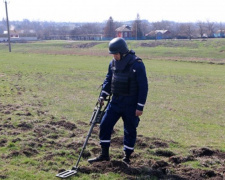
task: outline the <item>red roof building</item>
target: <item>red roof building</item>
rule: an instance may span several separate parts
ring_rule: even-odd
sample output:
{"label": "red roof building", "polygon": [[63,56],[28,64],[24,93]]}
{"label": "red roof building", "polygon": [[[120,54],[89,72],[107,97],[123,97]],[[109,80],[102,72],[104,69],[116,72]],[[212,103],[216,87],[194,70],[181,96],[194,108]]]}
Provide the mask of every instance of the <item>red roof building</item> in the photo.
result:
{"label": "red roof building", "polygon": [[128,38],[132,37],[132,32],[131,27],[127,25],[124,25],[120,27],[115,30],[116,32],[116,36],[119,37],[124,38]]}

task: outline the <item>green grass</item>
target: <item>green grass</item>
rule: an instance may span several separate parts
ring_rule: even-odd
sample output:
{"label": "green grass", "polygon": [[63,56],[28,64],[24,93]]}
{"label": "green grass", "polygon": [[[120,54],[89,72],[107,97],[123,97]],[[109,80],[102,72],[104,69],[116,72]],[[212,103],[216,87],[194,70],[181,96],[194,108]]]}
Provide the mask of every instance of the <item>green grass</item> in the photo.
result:
{"label": "green grass", "polygon": [[[0,140],[7,139],[6,145],[0,148],[0,155],[5,157],[14,151],[20,151],[36,140],[34,129],[43,129],[44,138],[39,139],[44,141],[43,146],[33,147],[39,152],[36,156],[29,158],[23,155],[3,159],[0,163],[0,175],[4,175],[10,179],[53,179],[59,168],[71,168],[77,158],[79,151],[66,150],[62,147],[55,149],[48,144],[53,140],[49,136],[60,135],[59,141],[66,145],[71,141],[69,131],[61,128],[57,129],[44,129],[43,123],[65,119],[76,124],[80,121],[88,123],[99,94],[98,87],[104,79],[111,58],[107,53],[107,41],[87,49],[73,48],[64,47],[69,44],[73,46],[81,42],[51,41],[22,44],[12,44],[12,52],[8,53],[6,44],[0,44],[0,125],[6,124],[14,126],[5,130],[0,126]],[[169,149],[179,154],[188,154],[191,147],[211,147],[225,152],[224,132],[225,102],[224,96],[225,88],[225,66],[217,64],[225,61],[225,40],[206,41],[190,41],[165,42],[159,46],[149,48],[139,47],[140,42],[129,41],[128,45],[132,47],[143,60],[145,64],[149,83],[149,94],[137,133],[147,137],[153,137],[168,141],[172,141],[177,143],[170,143]],[[89,175],[81,174],[71,179],[88,179],[92,178],[103,179],[120,179],[120,175],[113,173],[102,175],[93,173]],[[64,156],[55,156],[49,161],[44,161],[44,157],[50,153],[59,154],[63,152]],[[28,130],[20,131],[19,124],[25,121],[28,125]],[[85,136],[90,126],[78,127],[83,130]],[[122,136],[121,120],[116,126]],[[19,142],[11,142],[16,138],[21,138]],[[78,140],[83,144],[83,137]],[[199,164],[192,162],[193,167]],[[136,152],[143,152],[140,148]],[[150,154],[145,154],[146,159]],[[32,115],[20,115],[29,113]],[[98,138],[94,136],[97,143]]]}
{"label": "green grass", "polygon": [[[225,101],[223,97],[225,85],[224,76],[224,66],[216,66],[205,64],[197,64],[182,62],[170,62],[160,61],[162,62],[154,61],[156,62],[151,61],[151,65],[149,65],[150,79],[148,103],[144,118],[146,123],[149,123],[149,127],[154,126],[151,133],[160,133],[160,136],[164,138],[179,139],[180,142],[199,146],[204,145],[220,146],[221,139],[215,137],[220,134],[220,138],[224,138],[223,128],[224,129],[224,108]],[[152,120],[145,118],[150,116]]]}
{"label": "green grass", "polygon": [[[156,58],[163,58],[171,60],[181,61],[194,61],[207,62],[220,63],[224,63],[225,51],[225,43],[224,39],[216,39],[210,40],[210,39],[206,41],[197,40],[185,41],[180,40],[174,41],[176,40],[158,41],[141,41],[138,43],[134,41],[127,43],[131,46],[130,47],[136,50],[141,56],[149,59]],[[150,47],[144,47],[140,45],[143,43],[150,45]]]}

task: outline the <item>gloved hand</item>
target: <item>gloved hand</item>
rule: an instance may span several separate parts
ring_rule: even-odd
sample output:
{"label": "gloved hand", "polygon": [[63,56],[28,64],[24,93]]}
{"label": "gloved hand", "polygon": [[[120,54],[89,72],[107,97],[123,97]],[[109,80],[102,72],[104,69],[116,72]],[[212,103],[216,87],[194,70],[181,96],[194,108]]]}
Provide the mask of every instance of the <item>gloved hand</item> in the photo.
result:
{"label": "gloved hand", "polygon": [[103,107],[104,103],[104,98],[103,97],[99,97],[98,101],[100,105],[102,105]]}

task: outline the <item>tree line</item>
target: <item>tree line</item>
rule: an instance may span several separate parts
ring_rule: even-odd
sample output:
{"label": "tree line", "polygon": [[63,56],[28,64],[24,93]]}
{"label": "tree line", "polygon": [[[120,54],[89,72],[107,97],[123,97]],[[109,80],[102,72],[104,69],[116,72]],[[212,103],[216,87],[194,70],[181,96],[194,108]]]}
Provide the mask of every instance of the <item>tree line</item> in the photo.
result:
{"label": "tree line", "polygon": [[[208,37],[211,38],[215,37],[215,34],[219,32],[220,33],[220,37],[224,37],[225,23],[220,22],[204,21],[182,23],[180,22],[166,21],[150,22],[146,20],[141,20],[141,19],[138,13],[136,19],[134,20],[123,22],[114,21],[111,16],[107,21],[103,22],[90,23],[88,22],[84,23],[56,22],[48,22],[30,21],[26,19],[22,21],[11,21],[9,26],[19,32],[20,36],[35,36],[39,39],[45,40],[52,39],[77,39],[81,38],[90,37],[99,36],[110,39],[116,36],[116,29],[123,25],[129,25],[132,30],[132,36],[137,39],[145,39],[147,34],[152,31],[161,30],[168,30],[171,34],[171,38],[181,38],[185,39],[200,38]],[[0,22],[0,36],[7,30],[6,25],[6,20],[2,19]]]}

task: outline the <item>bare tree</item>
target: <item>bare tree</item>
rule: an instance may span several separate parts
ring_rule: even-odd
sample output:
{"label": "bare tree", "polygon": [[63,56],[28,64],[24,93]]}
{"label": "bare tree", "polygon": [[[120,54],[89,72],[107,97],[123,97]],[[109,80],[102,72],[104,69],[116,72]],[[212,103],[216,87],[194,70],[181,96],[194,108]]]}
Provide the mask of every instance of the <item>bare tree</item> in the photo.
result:
{"label": "bare tree", "polygon": [[95,23],[87,23],[81,26],[81,27],[83,34],[97,34],[101,33],[101,30],[99,24]]}
{"label": "bare tree", "polygon": [[114,38],[115,36],[115,25],[112,17],[110,17],[106,24],[105,28],[104,29],[104,37],[109,38]]}
{"label": "bare tree", "polygon": [[80,26],[76,26],[70,33],[70,35],[74,36],[85,35],[98,34],[102,33],[101,28],[101,26],[99,24],[95,23],[86,23]]}
{"label": "bare tree", "polygon": [[179,36],[180,30],[180,24],[178,23],[173,22],[173,23],[170,30],[173,38],[177,38]]}
{"label": "bare tree", "polygon": [[194,25],[191,23],[183,23],[182,25],[181,23],[180,29],[180,33],[185,36],[190,40],[193,38],[194,34]]}
{"label": "bare tree", "polygon": [[207,29],[208,38],[209,37],[211,38],[214,37],[215,25],[215,23],[213,22],[211,22],[208,20],[206,25]]}
{"label": "bare tree", "polygon": [[143,21],[142,24],[142,29],[143,35],[144,35],[150,32],[151,28],[151,26],[149,22],[147,21]]}
{"label": "bare tree", "polygon": [[153,29],[154,30],[167,30],[171,32],[172,36],[172,37],[176,37],[177,33],[178,35],[179,29],[179,24],[172,21],[158,21],[160,22],[156,22],[152,23]]}
{"label": "bare tree", "polygon": [[153,24],[154,30],[169,30],[170,26],[171,26],[171,22],[169,21],[157,21],[159,22],[154,22]]}
{"label": "bare tree", "polygon": [[206,32],[205,28],[206,30],[206,26],[204,22],[200,21],[198,21],[197,24],[198,28],[198,32],[199,32],[201,38],[203,38],[203,36]]}
{"label": "bare tree", "polygon": [[140,16],[141,15],[137,14],[137,18],[136,19],[133,23],[132,25],[132,29],[133,37],[135,37],[137,39],[141,39],[143,37],[142,26],[142,22],[140,18]]}

